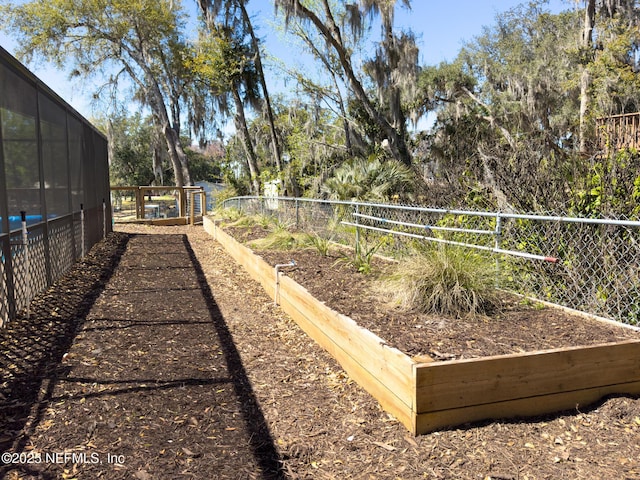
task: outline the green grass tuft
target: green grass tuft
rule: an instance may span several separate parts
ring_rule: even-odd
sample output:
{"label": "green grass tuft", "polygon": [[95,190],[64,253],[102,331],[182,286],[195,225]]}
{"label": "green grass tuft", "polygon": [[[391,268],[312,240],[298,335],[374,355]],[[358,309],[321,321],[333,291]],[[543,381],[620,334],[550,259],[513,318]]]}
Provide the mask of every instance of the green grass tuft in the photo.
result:
{"label": "green grass tuft", "polygon": [[389,241],[388,237],[382,237],[376,241],[372,246],[365,241],[356,242],[353,255],[345,255],[338,260],[354,266],[358,272],[367,275],[373,272],[373,258],[378,250]]}
{"label": "green grass tuft", "polygon": [[258,250],[290,250],[306,246],[305,245],[305,234],[299,233],[292,233],[286,230],[278,229],[270,233],[264,238],[252,241],[249,245],[252,248]]}
{"label": "green grass tuft", "polygon": [[250,227],[259,224],[260,217],[254,215],[250,216],[241,215],[230,219],[226,223],[225,221],[225,226],[232,227]]}
{"label": "green grass tuft", "polygon": [[322,256],[328,256],[331,246],[331,239],[322,236],[317,234],[305,234],[304,239],[304,244],[310,247],[315,249]]}
{"label": "green grass tuft", "polygon": [[494,262],[489,258],[478,254],[470,250],[442,245],[437,245],[404,260],[398,264],[394,273],[382,283],[381,290],[391,297],[391,300],[405,310],[442,314],[459,318],[466,315],[489,314],[499,306],[499,296],[495,286],[496,271]]}

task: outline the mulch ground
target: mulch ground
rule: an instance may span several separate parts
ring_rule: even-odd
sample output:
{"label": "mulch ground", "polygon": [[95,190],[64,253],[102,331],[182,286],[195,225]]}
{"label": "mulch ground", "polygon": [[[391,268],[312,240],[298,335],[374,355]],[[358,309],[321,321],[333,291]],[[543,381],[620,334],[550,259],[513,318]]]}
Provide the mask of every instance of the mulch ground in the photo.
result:
{"label": "mulch ground", "polygon": [[[162,479],[343,478],[366,479],[640,479],[640,399],[613,396],[588,409],[534,419],[485,422],[414,437],[344,374],[338,365],[297,327],[201,228],[126,226],[95,247],[89,256],[46,292],[33,301],[31,318],[19,318],[0,332],[2,381],[0,388],[0,447],[4,453],[0,476],[9,479]],[[347,288],[338,284],[323,289],[332,292]],[[446,354],[450,351],[437,345],[427,348]]]}

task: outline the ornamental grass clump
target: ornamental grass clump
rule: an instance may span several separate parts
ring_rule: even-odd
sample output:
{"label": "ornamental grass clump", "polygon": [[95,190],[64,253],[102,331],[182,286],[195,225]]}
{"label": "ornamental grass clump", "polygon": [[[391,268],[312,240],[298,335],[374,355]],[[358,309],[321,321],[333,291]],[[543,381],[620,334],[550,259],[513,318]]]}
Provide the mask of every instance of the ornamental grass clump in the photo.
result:
{"label": "ornamental grass clump", "polygon": [[226,226],[231,227],[238,227],[242,228],[251,227],[259,223],[260,225],[261,217],[257,215],[245,215],[241,213],[237,214],[231,212],[227,217],[227,221]]}
{"label": "ornamental grass clump", "polygon": [[388,293],[392,301],[403,309],[425,313],[434,313],[457,317],[490,313],[498,307],[499,301],[498,293],[495,287],[496,273],[495,263],[489,258],[467,249],[439,245],[411,256],[400,262],[393,273],[383,283],[383,290]]}
{"label": "ornamental grass clump", "polygon": [[264,238],[255,240],[250,243],[250,247],[259,250],[290,250],[302,247],[305,245],[305,234],[294,232],[290,232],[284,229],[278,229],[271,232]]}

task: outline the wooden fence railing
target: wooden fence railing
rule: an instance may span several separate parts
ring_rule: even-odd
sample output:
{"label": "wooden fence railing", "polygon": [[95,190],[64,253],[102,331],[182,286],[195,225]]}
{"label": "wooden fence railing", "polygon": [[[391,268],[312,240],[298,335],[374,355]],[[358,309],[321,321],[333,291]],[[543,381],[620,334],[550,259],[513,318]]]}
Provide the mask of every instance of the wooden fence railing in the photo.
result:
{"label": "wooden fence railing", "polygon": [[112,195],[113,217],[115,222],[138,221],[147,221],[153,223],[163,223],[167,224],[180,223],[193,223],[205,213],[206,207],[206,193],[202,187],[192,186],[183,187],[165,186],[111,186]]}
{"label": "wooden fence railing", "polygon": [[640,112],[624,114],[600,118],[596,119],[596,128],[597,150],[601,152],[609,152],[616,151],[627,148],[632,148],[636,149],[640,148]]}

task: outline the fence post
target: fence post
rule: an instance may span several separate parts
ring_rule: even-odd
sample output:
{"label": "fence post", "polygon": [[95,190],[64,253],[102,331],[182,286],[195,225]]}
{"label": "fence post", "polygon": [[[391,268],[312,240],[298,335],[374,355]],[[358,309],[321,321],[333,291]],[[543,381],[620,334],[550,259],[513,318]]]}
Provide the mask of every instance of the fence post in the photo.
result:
{"label": "fence post", "polygon": [[295,221],[296,229],[300,228],[299,227],[299,201],[297,197],[295,200]]}
{"label": "fence post", "polygon": [[[356,249],[360,243],[360,229],[357,225],[360,223],[359,220],[360,217],[356,215],[355,219],[356,227],[356,238],[355,236],[356,242]],[[355,208],[355,213],[359,215],[359,204],[356,203]]]}
{"label": "fence post", "polygon": [[85,215],[83,205],[81,202],[80,207],[80,211],[81,233],[81,259],[84,260],[85,256]]}
{"label": "fence post", "polygon": [[135,191],[136,203],[136,219],[143,219],[144,217],[144,193],[141,186],[138,186]]}
{"label": "fence post", "polygon": [[[496,221],[495,236],[494,247],[497,251],[501,249],[501,244],[502,222],[502,217],[500,216],[500,212],[496,212]],[[495,281],[496,287],[499,287],[500,271],[500,264],[499,255],[495,255],[496,276]]]}
{"label": "fence post", "polygon": [[102,202],[103,220],[103,239],[106,239],[107,235],[107,225],[106,206],[106,202],[104,198],[103,198]]}
{"label": "fence post", "polygon": [[26,219],[26,211],[21,211],[22,235],[22,241],[24,254],[25,272],[25,288],[26,306],[26,310],[27,320],[30,316],[31,288],[31,273],[29,253],[28,234]]}

